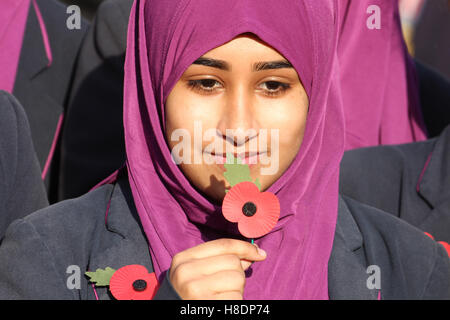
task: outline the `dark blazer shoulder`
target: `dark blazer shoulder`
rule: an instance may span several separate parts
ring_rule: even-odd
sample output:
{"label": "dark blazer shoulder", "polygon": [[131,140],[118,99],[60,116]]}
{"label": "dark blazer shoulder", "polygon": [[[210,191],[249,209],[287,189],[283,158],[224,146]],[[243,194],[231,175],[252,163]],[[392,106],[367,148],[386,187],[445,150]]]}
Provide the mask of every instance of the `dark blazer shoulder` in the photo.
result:
{"label": "dark blazer shoulder", "polygon": [[362,148],[346,151],[341,162],[341,170],[343,179],[346,179],[347,175],[353,172],[367,176],[379,178],[378,172],[371,169],[382,170],[383,176],[387,176],[388,174],[402,172],[398,168],[417,167],[421,167],[431,152],[438,138],[434,138],[421,142],[411,143],[396,145],[387,145]]}
{"label": "dark blazer shoulder", "polygon": [[437,137],[423,142],[398,145],[391,145],[370,147],[346,151],[341,161],[340,168],[340,176],[339,185],[340,193],[357,200],[388,212],[397,216],[401,214],[399,211],[402,207],[402,194],[414,195],[419,178],[423,168],[436,143]]}
{"label": "dark blazer shoulder", "polygon": [[[107,185],[78,198],[61,202],[35,212],[21,219],[16,220],[10,225],[0,246],[0,299],[89,299],[88,295],[93,293],[88,291],[89,286],[83,275],[89,263],[92,252],[96,250],[100,241],[111,242],[107,237],[114,235],[104,232],[105,208],[112,189],[112,185]],[[68,278],[72,267],[78,268],[78,288],[71,288],[68,284]]]}
{"label": "dark blazer shoulder", "polygon": [[444,247],[427,236],[420,230],[398,218],[380,210],[361,203],[347,197],[343,197],[361,232],[367,264],[379,266],[381,273],[381,299],[450,299],[450,260]]}
{"label": "dark blazer shoulder", "polygon": [[[35,230],[45,238],[47,242],[54,242],[57,247],[64,245],[73,246],[82,245],[83,242],[88,242],[97,236],[96,232],[100,227],[104,226],[104,222],[107,205],[114,187],[113,185],[107,184],[80,197],[59,202],[48,207],[37,211],[29,215],[23,219],[18,224],[24,223],[32,225]],[[67,240],[67,243],[62,242],[61,240]]]}

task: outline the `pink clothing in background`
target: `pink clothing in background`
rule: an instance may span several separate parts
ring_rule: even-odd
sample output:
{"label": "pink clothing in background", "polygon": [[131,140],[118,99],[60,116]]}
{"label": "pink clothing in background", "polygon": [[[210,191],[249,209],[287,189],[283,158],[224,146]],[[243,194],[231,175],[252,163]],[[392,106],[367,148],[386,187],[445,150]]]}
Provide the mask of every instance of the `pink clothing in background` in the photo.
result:
{"label": "pink clothing in background", "polygon": [[0,85],[0,89],[12,93],[14,86],[23,40],[28,13],[30,6],[30,0],[1,0],[0,5]]}

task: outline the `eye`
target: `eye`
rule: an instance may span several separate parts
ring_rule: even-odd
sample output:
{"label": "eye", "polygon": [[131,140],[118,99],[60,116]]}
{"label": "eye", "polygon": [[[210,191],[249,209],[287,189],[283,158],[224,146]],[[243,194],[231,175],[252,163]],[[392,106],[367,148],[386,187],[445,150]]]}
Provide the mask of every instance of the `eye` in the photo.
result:
{"label": "eye", "polygon": [[290,85],[289,84],[276,81],[266,81],[260,85],[260,89],[261,88],[265,91],[264,95],[265,94],[269,96],[276,96],[281,94],[290,89]]}
{"label": "eye", "polygon": [[221,85],[220,82],[216,80],[212,79],[201,79],[197,80],[189,80],[187,83],[188,87],[196,91],[203,93],[211,93],[215,91],[219,86],[220,89]]}

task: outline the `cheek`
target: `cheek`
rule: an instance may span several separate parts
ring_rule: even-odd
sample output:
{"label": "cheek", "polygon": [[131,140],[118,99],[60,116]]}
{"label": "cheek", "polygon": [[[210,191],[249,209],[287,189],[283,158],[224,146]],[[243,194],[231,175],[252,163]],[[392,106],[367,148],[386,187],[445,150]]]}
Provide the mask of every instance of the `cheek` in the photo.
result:
{"label": "cheek", "polygon": [[[199,127],[203,130],[208,128],[215,127],[220,117],[220,103],[211,99],[201,99],[187,95],[178,95],[166,100],[166,135],[168,140],[170,140],[171,134],[174,130],[181,129],[187,130],[191,135],[191,137],[194,137],[194,130]],[[173,146],[173,142],[168,144]]]}
{"label": "cheek", "polygon": [[265,119],[261,121],[261,126],[265,128],[276,129],[279,131],[279,141],[280,147],[292,148],[300,145],[302,140],[306,124],[307,112],[308,108],[307,103],[299,103],[299,99],[295,100],[282,101],[277,105],[272,105],[270,109],[268,107],[265,113],[261,116]]}

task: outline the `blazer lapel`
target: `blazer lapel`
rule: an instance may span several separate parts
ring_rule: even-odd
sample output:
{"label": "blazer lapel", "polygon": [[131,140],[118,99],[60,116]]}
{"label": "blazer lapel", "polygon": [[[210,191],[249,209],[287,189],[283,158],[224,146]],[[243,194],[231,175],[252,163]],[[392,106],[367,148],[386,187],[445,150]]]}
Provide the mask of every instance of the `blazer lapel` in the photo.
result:
{"label": "blazer lapel", "polygon": [[[27,21],[19,63],[17,75],[26,80],[31,80],[48,67],[50,62],[47,56],[43,36],[36,11],[32,1],[30,4],[30,8]],[[16,81],[19,86],[24,81]]]}
{"label": "blazer lapel", "polygon": [[340,197],[339,202],[339,210],[332,252],[328,266],[329,298],[335,300],[374,300],[378,299],[378,290],[368,288],[367,282],[370,275],[366,270],[363,248],[363,243],[362,236],[344,200]]}
{"label": "blazer lapel", "polygon": [[446,241],[450,241],[450,236],[448,232],[448,227],[450,224],[450,126],[446,129],[437,140],[433,149],[430,159],[424,168],[418,183],[418,192],[421,197],[430,204],[433,209],[426,218],[418,227],[427,232],[431,232],[434,237],[438,240]]}
{"label": "blazer lapel", "polygon": [[441,135],[437,140],[433,149],[430,159],[424,168],[422,175],[418,182],[418,193],[424,198],[433,206],[437,205],[440,201],[444,200],[450,196],[450,129],[450,125]]}
{"label": "blazer lapel", "polygon": [[[99,268],[103,269],[110,267],[116,270],[126,265],[137,264],[145,266],[150,274],[154,271],[150,256],[148,244],[137,217],[137,213],[132,200],[131,193],[127,184],[119,181],[115,185],[110,199],[109,208],[105,214],[105,221],[108,231],[115,234],[116,236],[114,241],[108,240],[106,245],[99,245],[98,248],[93,250],[89,265],[89,271],[94,271]],[[96,290],[99,300],[112,299],[106,287],[98,287]]]}

